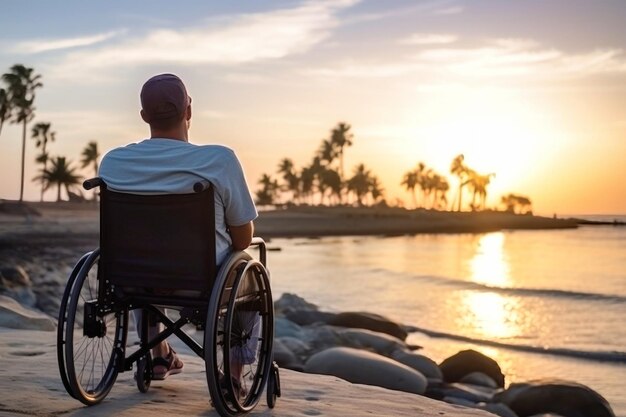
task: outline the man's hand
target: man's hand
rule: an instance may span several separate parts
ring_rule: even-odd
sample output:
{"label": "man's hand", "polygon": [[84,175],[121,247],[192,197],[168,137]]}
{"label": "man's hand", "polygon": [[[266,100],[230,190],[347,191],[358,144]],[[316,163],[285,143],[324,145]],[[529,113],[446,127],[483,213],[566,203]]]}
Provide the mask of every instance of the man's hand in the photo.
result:
{"label": "man's hand", "polygon": [[243,250],[247,248],[250,244],[253,236],[254,229],[252,221],[240,226],[229,226],[229,231],[232,241],[232,245],[234,250]]}

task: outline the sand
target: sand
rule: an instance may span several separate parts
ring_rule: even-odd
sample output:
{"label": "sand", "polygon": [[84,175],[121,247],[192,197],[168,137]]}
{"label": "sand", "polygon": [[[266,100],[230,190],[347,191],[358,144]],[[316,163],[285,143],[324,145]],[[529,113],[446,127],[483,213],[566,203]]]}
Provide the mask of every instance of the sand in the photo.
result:
{"label": "sand", "polygon": [[[70,397],[65,391],[58,374],[56,354],[56,331],[13,330],[0,328],[0,416],[30,415],[37,416],[130,416],[136,417],[161,415],[219,416],[211,406],[204,370],[204,362],[179,343],[173,342],[185,363],[185,371],[164,381],[154,382],[147,394],[140,393],[135,386],[132,371],[121,374],[108,397],[99,406],[87,407]],[[358,417],[366,415],[383,416],[447,416],[451,417],[494,416],[486,412],[448,404],[416,395],[369,386],[353,384],[333,377],[300,373],[281,369],[282,394],[273,410],[268,408],[264,398],[250,415],[265,416],[325,416]]]}

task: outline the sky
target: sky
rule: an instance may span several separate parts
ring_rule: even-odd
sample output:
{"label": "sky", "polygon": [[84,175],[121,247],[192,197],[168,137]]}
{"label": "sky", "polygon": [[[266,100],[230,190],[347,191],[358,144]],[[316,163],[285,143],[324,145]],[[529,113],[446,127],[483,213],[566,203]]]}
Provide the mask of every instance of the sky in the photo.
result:
{"label": "sky", "polygon": [[[307,164],[338,121],[352,125],[353,145],[344,151],[347,174],[362,162],[381,180],[389,203],[400,199],[411,205],[411,195],[400,185],[403,175],[421,162],[449,178],[452,187],[447,200],[455,199],[456,180],[449,172],[452,158],[463,153],[466,164],[481,174],[496,173],[488,188],[488,206],[495,207],[504,193],[528,195],[537,214],[626,214],[626,2],[619,0],[468,0],[202,1],[111,1],[103,2],[30,0],[26,2],[0,1],[0,74],[19,62],[42,76],[43,87],[37,91],[34,122],[51,122],[57,140],[49,146],[50,154],[66,156],[79,168],[81,150],[95,139],[102,151],[144,139],[150,134],[139,116],[139,91],[144,81],[156,73],[171,72],[182,77],[194,102],[190,141],[198,144],[221,143],[234,149],[242,162],[251,190],[256,190],[263,172],[276,177],[279,160],[289,156],[298,168]],[[18,198],[22,127],[14,124],[5,126],[0,135],[0,198]],[[38,200],[40,186],[31,180],[37,173],[35,141],[27,138],[25,199]],[[48,201],[57,198],[54,189],[45,194]],[[87,168],[80,173],[92,176]]]}

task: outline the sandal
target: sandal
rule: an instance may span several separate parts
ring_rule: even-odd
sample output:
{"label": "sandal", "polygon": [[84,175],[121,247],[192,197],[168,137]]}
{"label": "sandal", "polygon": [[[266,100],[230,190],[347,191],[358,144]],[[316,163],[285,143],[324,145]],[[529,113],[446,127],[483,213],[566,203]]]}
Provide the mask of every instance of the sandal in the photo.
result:
{"label": "sandal", "polygon": [[183,368],[183,362],[179,359],[174,350],[170,346],[170,351],[166,358],[158,357],[153,360],[153,380],[165,380],[168,376],[181,373]]}

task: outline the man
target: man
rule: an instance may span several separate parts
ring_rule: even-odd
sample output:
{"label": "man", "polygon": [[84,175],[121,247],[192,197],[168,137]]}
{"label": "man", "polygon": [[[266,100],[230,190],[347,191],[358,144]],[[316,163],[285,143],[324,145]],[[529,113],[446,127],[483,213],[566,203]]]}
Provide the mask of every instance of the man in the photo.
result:
{"label": "man", "polygon": [[[160,74],[151,78],[143,85],[140,96],[142,109],[140,113],[142,118],[150,126],[150,138],[142,141],[112,150],[105,155],[100,165],[99,175],[111,190],[136,194],[153,194],[192,193],[195,182],[208,180],[213,184],[215,193],[216,257],[218,266],[231,250],[243,250],[250,245],[253,233],[253,221],[257,216],[257,211],[250,195],[241,165],[231,149],[217,145],[194,145],[187,142],[192,114],[191,100],[181,79],[172,74]],[[182,371],[183,364],[165,340],[152,350],[154,360],[153,379],[160,380]],[[150,332],[152,338],[158,331],[158,327],[151,327]],[[141,314],[136,314],[137,324],[141,319]]]}

